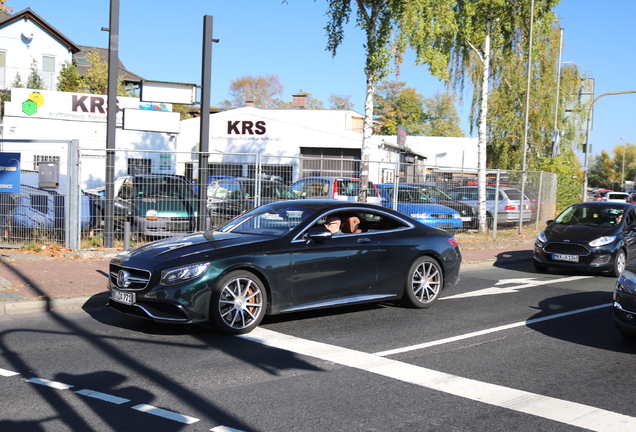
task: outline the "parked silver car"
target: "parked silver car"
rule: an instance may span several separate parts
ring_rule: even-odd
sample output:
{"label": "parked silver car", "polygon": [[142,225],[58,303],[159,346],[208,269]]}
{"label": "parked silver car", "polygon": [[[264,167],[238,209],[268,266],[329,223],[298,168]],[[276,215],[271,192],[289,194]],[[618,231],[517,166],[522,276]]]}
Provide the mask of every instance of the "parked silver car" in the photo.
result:
{"label": "parked silver car", "polygon": [[[530,222],[532,218],[531,200],[526,196],[521,203],[521,190],[511,187],[500,187],[496,196],[497,189],[494,187],[486,187],[486,206],[488,225],[492,228],[495,212],[495,198],[497,198],[497,224],[500,225],[518,223],[521,210],[522,212],[522,222]],[[465,186],[451,189],[447,192],[453,199],[470,205],[474,210],[477,215],[479,210],[478,190],[478,186]],[[522,210],[519,209],[523,206]]]}
{"label": "parked silver car", "polygon": [[[290,189],[294,191],[299,198],[306,199],[329,199],[345,201],[357,201],[359,190],[360,180],[356,178],[332,177],[306,177],[297,181],[290,185]],[[367,203],[377,204],[381,204],[381,199],[377,189],[373,183],[369,182],[367,191]]]}

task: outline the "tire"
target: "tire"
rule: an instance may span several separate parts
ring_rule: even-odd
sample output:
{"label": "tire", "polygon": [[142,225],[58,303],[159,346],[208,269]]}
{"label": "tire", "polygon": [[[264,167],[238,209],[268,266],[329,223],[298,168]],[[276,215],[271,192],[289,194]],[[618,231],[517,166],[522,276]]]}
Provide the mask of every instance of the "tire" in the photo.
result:
{"label": "tire", "polygon": [[614,264],[612,270],[608,271],[608,275],[614,277],[618,277],[626,267],[626,255],[624,250],[620,249],[617,254],[614,260]]}
{"label": "tire", "polygon": [[535,270],[539,272],[543,272],[547,271],[548,267],[539,263],[535,260],[533,260],[533,262]]}
{"label": "tire", "polygon": [[218,330],[223,333],[233,335],[244,334],[249,332],[259,325],[265,315],[267,303],[267,293],[261,280],[252,273],[245,271],[235,271],[228,274],[221,279],[211,295],[210,310],[210,323]]}
{"label": "tire", "polygon": [[442,270],[438,262],[432,258],[427,256],[418,258],[411,266],[408,273],[405,285],[405,289],[403,299],[403,303],[408,306],[418,308],[427,308],[433,305],[439,297],[444,284],[444,279]]}

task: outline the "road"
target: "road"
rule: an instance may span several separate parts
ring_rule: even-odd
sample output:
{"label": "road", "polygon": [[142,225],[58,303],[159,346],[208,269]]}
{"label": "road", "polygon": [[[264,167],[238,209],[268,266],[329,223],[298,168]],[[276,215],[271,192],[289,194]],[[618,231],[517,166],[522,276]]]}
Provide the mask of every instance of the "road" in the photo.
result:
{"label": "road", "polygon": [[525,431],[636,430],[636,405],[629,403],[636,381],[630,372],[636,352],[636,343],[624,340],[611,324],[611,294],[615,279],[591,274],[535,273],[530,262],[507,267],[464,270],[460,284],[447,290],[438,303],[428,310],[407,309],[395,304],[373,305],[267,318],[258,330],[240,337],[223,336],[205,327],[164,326],[122,315],[104,308],[0,317],[0,431],[124,431],[128,430],[201,431]]}

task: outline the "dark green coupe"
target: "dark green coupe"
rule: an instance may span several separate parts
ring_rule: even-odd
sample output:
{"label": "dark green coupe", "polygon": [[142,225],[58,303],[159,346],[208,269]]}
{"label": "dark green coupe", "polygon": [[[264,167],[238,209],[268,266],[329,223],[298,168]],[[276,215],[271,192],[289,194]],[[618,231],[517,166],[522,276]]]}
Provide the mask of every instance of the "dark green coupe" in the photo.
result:
{"label": "dark green coupe", "polygon": [[[110,306],[118,311],[159,322],[191,324],[210,321],[220,332],[231,334],[246,333],[257,327],[266,314],[277,314],[360,303],[401,300],[410,307],[427,308],[437,300],[443,288],[458,283],[461,255],[456,240],[446,232],[426,226],[401,213],[371,204],[325,200],[294,200],[273,203],[256,208],[213,230],[158,240],[119,254],[110,262]],[[341,221],[342,232],[335,235],[325,228],[326,217],[335,214]]]}

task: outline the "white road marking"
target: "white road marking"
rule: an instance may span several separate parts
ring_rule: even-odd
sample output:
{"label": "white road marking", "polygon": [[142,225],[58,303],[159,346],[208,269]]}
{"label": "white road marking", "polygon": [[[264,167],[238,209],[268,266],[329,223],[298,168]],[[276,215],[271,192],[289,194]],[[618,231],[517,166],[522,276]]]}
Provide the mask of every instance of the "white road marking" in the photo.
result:
{"label": "white road marking", "polygon": [[73,385],[66,384],[54,381],[38,378],[28,378],[30,379],[26,379],[26,381],[35,384],[42,385],[53,388],[63,390],[65,390],[73,387]]}
{"label": "white road marking", "polygon": [[[592,277],[593,276],[572,276],[572,277],[548,279],[546,280],[538,280],[535,278],[529,278],[507,279],[501,280],[495,284],[495,286],[469,292],[440,298],[439,300],[443,300],[491,295],[503,294],[508,293],[513,293],[521,289],[551,284],[556,283],[569,282]],[[502,288],[497,286],[509,284],[518,284],[514,286]]]}
{"label": "white road marking", "polygon": [[374,355],[381,356],[387,356],[407,352],[444,344],[458,341],[518,327],[530,325],[536,323],[587,312],[612,306],[612,303],[607,303],[602,305],[585,308],[572,311],[555,314],[544,317],[529,320],[478,331],[443,339],[405,347],[384,351],[374,353]]}
{"label": "white road marking", "polygon": [[87,389],[82,389],[84,390],[75,391],[76,394],[78,394],[116,404],[123,404],[129,402],[131,400],[123,398]]}
{"label": "white road marking", "polygon": [[210,432],[243,432],[243,431],[236,429],[231,428],[224,426],[220,426],[210,429]]}
{"label": "white road marking", "polygon": [[20,373],[11,371],[4,369],[0,369],[0,376],[8,377],[17,375]]}
{"label": "white road marking", "polygon": [[147,413],[185,424],[192,424],[199,421],[200,419],[183,415],[170,411],[159,408],[149,405],[144,404],[140,404],[132,407],[132,409]]}
{"label": "white road marking", "polygon": [[274,332],[258,327],[250,333],[238,337],[268,346],[335,363],[465,398],[476,401],[595,431],[606,432],[614,432],[618,430],[636,430],[636,418],[581,404],[461,377],[362,352],[323,343],[306,340]]}

